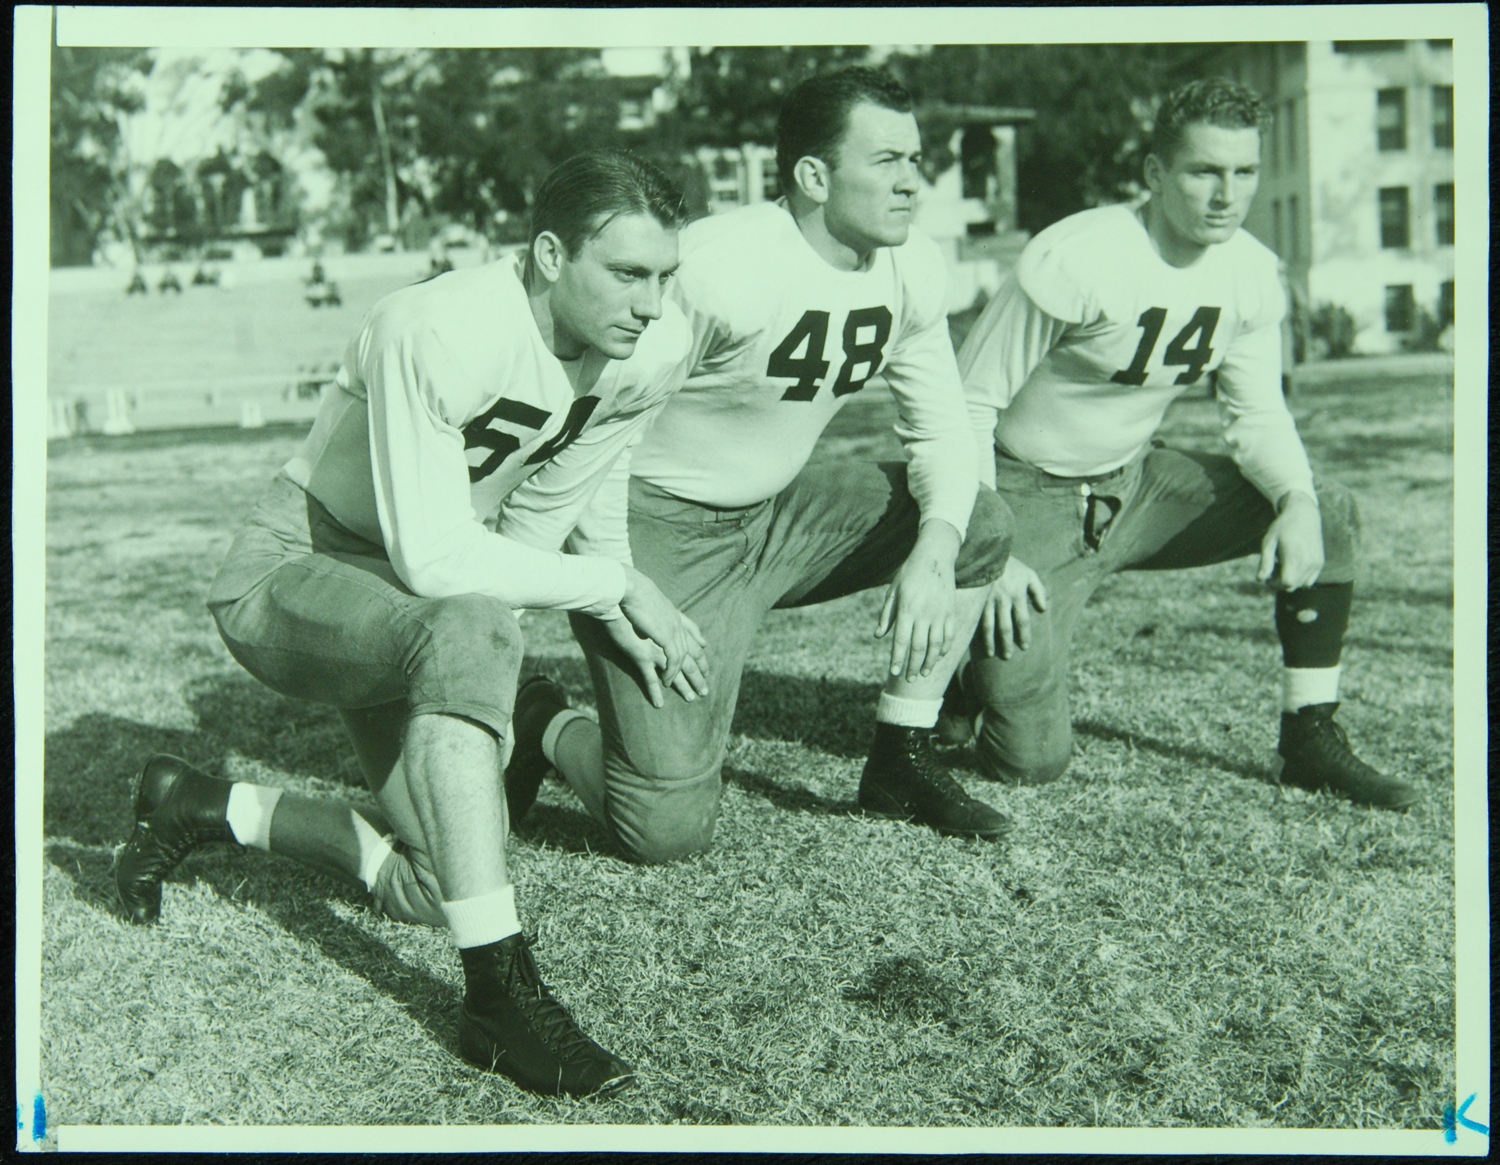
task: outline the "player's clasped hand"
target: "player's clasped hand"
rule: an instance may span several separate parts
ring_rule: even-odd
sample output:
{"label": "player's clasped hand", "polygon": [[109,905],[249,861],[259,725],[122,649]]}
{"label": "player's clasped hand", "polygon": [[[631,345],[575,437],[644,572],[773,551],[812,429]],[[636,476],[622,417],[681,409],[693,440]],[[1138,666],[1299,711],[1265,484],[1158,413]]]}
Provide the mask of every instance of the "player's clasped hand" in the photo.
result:
{"label": "player's clasped hand", "polygon": [[1280,589],[1294,590],[1314,585],[1324,565],[1321,513],[1316,501],[1300,491],[1289,491],[1280,501],[1277,516],[1263,537],[1257,578]]}
{"label": "player's clasped hand", "polygon": [[954,564],[960,540],[956,531],[944,521],[930,521],[922,525],[915,548],[898,570],[885,596],[876,631],[877,639],[894,630],[890,671],[894,677],[904,674],[908,682],[930,675],[953,641],[956,629]]}
{"label": "player's clasped hand", "polygon": [[627,619],[605,621],[604,626],[613,640],[631,658],[642,678],[654,707],[664,706],[663,684],[673,688],[688,702],[708,693],[707,668],[704,637],[694,621],[680,612],[648,577],[627,566],[627,589],[620,605]]}
{"label": "player's clasped hand", "polygon": [[1009,659],[1014,649],[1027,650],[1031,644],[1031,612],[1033,607],[1040,612],[1047,611],[1047,598],[1045,586],[1034,570],[1012,556],[1001,575],[992,585],[981,616],[980,636],[987,657],[997,653],[1004,659]]}

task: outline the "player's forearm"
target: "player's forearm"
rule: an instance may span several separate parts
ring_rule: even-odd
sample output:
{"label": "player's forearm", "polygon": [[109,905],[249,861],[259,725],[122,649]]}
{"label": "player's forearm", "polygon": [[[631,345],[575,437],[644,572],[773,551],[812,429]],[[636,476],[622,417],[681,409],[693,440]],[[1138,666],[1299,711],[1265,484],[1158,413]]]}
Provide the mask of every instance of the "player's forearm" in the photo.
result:
{"label": "player's forearm", "polygon": [[1302,443],[1290,416],[1271,416],[1242,416],[1226,426],[1224,436],[1242,473],[1274,505],[1290,492],[1300,492],[1314,498],[1316,494],[1311,469]]}
{"label": "player's forearm", "polygon": [[925,524],[939,520],[957,531],[961,539],[967,530],[978,487],[973,442],[966,430],[959,440],[938,448],[929,447],[918,454],[908,447],[910,459],[907,470],[907,486]]}
{"label": "player's forearm", "polygon": [[998,422],[1000,410],[986,403],[970,399],[967,406],[975,447],[977,477],[980,484],[993,489],[995,485],[994,451],[995,447],[995,429]]}
{"label": "player's forearm", "polygon": [[398,542],[392,549],[391,560],[398,576],[419,596],[434,598],[476,593],[499,599],[514,609],[563,609],[603,615],[619,604],[626,591],[625,567],[610,559],[540,550],[488,532],[475,522],[475,536],[464,536],[462,543],[435,554],[411,553]]}
{"label": "player's forearm", "polygon": [[1224,359],[1218,373],[1218,395],[1225,437],[1243,474],[1274,505],[1289,491],[1297,490],[1315,497],[1312,475],[1303,444],[1280,388],[1281,350],[1278,318],[1239,337]]}
{"label": "player's forearm", "polygon": [[908,557],[909,562],[933,561],[950,570],[956,561],[963,539],[961,532],[944,519],[935,518],[922,521],[913,548]]}
{"label": "player's forearm", "polygon": [[1224,432],[1241,472],[1274,504],[1290,491],[1297,491],[1315,497],[1312,472],[1299,436],[1291,418],[1248,418],[1230,425]]}
{"label": "player's forearm", "polygon": [[571,553],[609,558],[628,566],[633,565],[628,532],[628,499],[630,452],[629,448],[619,455],[607,476],[579,517],[565,545]]}
{"label": "player's forearm", "polygon": [[894,430],[908,457],[908,488],[925,521],[937,518],[950,524],[962,535],[966,532],[979,481],[973,436],[967,409],[949,348],[946,361],[936,360],[926,374],[893,376],[890,381],[900,415]]}

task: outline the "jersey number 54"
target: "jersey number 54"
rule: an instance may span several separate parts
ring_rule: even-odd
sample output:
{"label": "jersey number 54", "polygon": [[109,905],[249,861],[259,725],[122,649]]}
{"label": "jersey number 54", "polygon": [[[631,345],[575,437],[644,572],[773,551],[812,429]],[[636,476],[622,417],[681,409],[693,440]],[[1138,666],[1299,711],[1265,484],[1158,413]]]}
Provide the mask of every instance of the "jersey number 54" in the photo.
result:
{"label": "jersey number 54", "polygon": [[[790,378],[797,381],[785,391],[782,400],[809,401],[815,397],[821,380],[829,370],[830,362],[823,358],[831,315],[828,311],[807,310],[769,357],[765,375],[774,378]],[[876,374],[883,362],[883,350],[892,330],[892,314],[885,305],[851,310],[844,323],[842,339],[845,360],[833,384],[833,396],[838,397],[858,391]],[[861,343],[858,332],[873,327],[874,337]],[[859,378],[853,376],[856,368],[862,369]]]}

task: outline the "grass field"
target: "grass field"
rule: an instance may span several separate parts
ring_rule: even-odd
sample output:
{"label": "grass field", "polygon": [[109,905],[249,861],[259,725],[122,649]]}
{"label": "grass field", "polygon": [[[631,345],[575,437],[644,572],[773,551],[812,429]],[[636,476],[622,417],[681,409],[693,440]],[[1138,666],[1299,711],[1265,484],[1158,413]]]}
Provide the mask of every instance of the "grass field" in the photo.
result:
{"label": "grass field", "polygon": [[[1317,470],[1352,486],[1363,505],[1364,556],[1346,660],[1344,722],[1365,757],[1420,784],[1426,800],[1399,817],[1269,783],[1278,663],[1269,605],[1247,561],[1188,574],[1119,576],[1103,586],[1080,627],[1074,676],[1079,747],[1071,772],[1054,785],[1020,790],[984,782],[955,754],[954,775],[1018,822],[1005,847],[853,816],[883,645],[871,639],[878,594],[771,616],[748,667],[728,762],[723,810],[713,851],[669,868],[626,864],[561,786],[551,784],[511,844],[523,921],[538,933],[542,971],[591,1034],[639,1067],[638,1085],[615,1100],[583,1102],[534,1098],[453,1058],[459,964],[443,933],[382,921],[356,891],[259,852],[197,853],[166,888],[162,925],[137,930],[113,912],[111,852],[127,836],[129,780],[150,752],[174,751],[216,772],[325,796],[365,796],[333,713],[276,697],[239,670],[218,641],[202,599],[239,518],[300,435],[289,429],[55,444],[49,459],[43,1086],[53,1124],[333,1124],[527,1122],[1005,1126],[1437,1127],[1454,1090],[1451,379],[1442,377],[1332,382],[1298,393],[1293,403]],[[888,401],[855,399],[819,446],[819,458],[892,452]],[[528,617],[530,659],[588,702],[587,675],[561,615]],[[1213,405],[1193,399],[1173,407],[1168,436],[1210,448],[1217,440]]]}

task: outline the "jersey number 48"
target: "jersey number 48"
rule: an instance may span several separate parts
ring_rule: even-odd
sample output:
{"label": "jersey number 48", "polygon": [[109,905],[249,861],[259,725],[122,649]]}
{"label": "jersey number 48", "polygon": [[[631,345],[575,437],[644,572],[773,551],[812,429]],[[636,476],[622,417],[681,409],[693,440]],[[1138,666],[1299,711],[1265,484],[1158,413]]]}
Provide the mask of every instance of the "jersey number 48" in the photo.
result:
{"label": "jersey number 48", "polygon": [[[808,310],[770,355],[766,371],[768,377],[793,379],[797,382],[785,390],[782,400],[809,401],[815,397],[821,380],[829,370],[830,362],[823,358],[831,315],[828,311]],[[845,320],[842,337],[845,360],[832,386],[836,397],[859,391],[876,373],[883,363],[883,349],[892,331],[892,314],[886,306],[881,306],[852,310]],[[873,339],[861,343],[858,334],[861,328],[874,328]],[[853,374],[856,368],[862,369],[857,380]]]}

